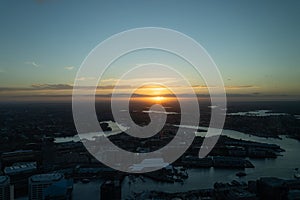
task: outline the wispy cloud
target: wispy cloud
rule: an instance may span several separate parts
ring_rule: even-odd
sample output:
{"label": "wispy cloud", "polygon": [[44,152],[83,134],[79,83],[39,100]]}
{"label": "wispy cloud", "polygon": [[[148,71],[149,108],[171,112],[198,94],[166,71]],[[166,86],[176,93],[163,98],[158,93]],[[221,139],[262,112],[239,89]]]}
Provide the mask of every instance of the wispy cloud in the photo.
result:
{"label": "wispy cloud", "polygon": [[204,89],[213,88],[217,88],[217,86],[211,86],[209,87],[205,85],[193,85],[192,87],[195,89]]}
{"label": "wispy cloud", "polygon": [[81,81],[92,80],[93,80],[96,78],[94,77],[80,77],[75,80]]}
{"label": "wispy cloud", "polygon": [[235,85],[231,86],[227,86],[224,88],[229,89],[249,89],[260,88],[258,86],[252,85]]}
{"label": "wispy cloud", "polygon": [[41,66],[34,61],[26,61],[25,64],[30,65],[35,67],[39,67]]}
{"label": "wispy cloud", "polygon": [[67,66],[65,67],[64,68],[64,69],[69,70],[73,70],[74,68],[74,66]]}
{"label": "wispy cloud", "polygon": [[41,89],[39,90],[46,89],[52,89],[57,90],[62,89],[66,90],[64,89],[73,89],[73,86],[66,84],[34,84],[30,86],[34,89]]}
{"label": "wispy cloud", "polygon": [[152,78],[149,77],[145,78],[139,78],[121,79],[114,79],[112,78],[108,79],[104,79],[100,81],[100,83],[105,84],[107,84],[114,85],[118,83],[118,85],[133,85],[131,86],[141,85],[145,83],[150,83],[150,82],[163,84],[166,85],[175,85],[179,83],[178,79],[173,77],[157,78]]}

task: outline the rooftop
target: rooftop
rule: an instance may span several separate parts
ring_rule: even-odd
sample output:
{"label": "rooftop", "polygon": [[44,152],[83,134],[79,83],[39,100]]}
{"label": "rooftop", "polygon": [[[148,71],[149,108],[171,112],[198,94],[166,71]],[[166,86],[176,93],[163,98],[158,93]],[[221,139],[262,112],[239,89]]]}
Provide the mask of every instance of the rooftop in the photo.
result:
{"label": "rooftop", "polygon": [[36,170],[37,166],[36,168],[36,162],[29,162],[27,163],[19,163],[12,165],[14,166],[5,167],[4,172],[6,174],[11,174],[22,173],[30,171],[32,171]]}
{"label": "rooftop", "polygon": [[8,177],[6,176],[0,176],[0,184],[1,184],[5,183],[8,179]]}
{"label": "rooftop", "polygon": [[62,174],[54,173],[56,174],[51,173],[53,174],[40,174],[32,176],[30,179],[32,182],[43,182],[54,181],[58,181],[63,178]]}

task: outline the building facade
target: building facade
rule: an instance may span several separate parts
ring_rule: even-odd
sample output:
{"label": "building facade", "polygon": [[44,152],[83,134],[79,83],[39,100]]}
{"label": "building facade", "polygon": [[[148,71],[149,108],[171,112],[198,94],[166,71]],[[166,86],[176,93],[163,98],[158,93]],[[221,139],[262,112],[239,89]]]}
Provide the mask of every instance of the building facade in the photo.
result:
{"label": "building facade", "polygon": [[11,199],[10,190],[10,180],[8,176],[0,176],[0,200],[9,200]]}
{"label": "building facade", "polygon": [[35,200],[56,199],[63,199],[68,200],[72,198],[73,182],[74,181],[67,180],[64,178],[62,174],[56,174],[43,174],[35,175],[29,178],[29,200]]}

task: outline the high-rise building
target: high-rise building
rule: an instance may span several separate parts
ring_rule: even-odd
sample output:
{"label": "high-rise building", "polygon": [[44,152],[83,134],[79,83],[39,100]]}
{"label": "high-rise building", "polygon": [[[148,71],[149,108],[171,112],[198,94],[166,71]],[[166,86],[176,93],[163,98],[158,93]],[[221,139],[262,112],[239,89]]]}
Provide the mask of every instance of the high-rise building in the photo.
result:
{"label": "high-rise building", "polygon": [[62,174],[38,174],[40,175],[35,175],[29,178],[29,200],[39,200],[56,199],[60,199],[67,200],[71,199],[72,195],[73,186],[73,182],[74,181],[65,179]]}
{"label": "high-rise building", "polygon": [[121,185],[119,180],[107,180],[101,185],[100,192],[101,190],[100,194],[101,200],[121,200]]}
{"label": "high-rise building", "polygon": [[28,185],[28,178],[35,174],[36,174],[37,169],[36,164],[36,162],[30,162],[26,163],[15,163],[14,165],[7,167],[4,168],[4,174],[10,177],[10,182],[14,187],[15,197],[19,197],[22,196],[27,195]]}
{"label": "high-rise building", "polygon": [[8,176],[0,176],[0,200],[9,200],[11,199],[10,190],[10,180]]}

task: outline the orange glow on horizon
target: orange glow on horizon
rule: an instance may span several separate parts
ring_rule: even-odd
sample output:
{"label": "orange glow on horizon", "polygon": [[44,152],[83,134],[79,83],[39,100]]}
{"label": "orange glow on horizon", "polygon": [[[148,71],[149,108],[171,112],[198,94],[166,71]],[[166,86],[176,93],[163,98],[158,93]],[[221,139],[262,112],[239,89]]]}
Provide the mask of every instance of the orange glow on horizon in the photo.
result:
{"label": "orange glow on horizon", "polygon": [[149,86],[144,86],[137,89],[136,89],[134,93],[137,94],[151,96],[159,97],[160,96],[173,94],[172,93],[168,88],[157,85],[147,85]]}
{"label": "orange glow on horizon", "polygon": [[156,96],[152,98],[155,102],[159,103],[165,100],[166,100],[166,98],[162,96]]}

